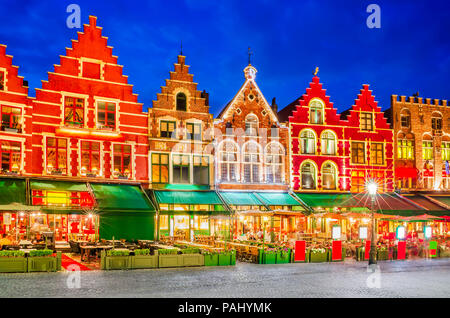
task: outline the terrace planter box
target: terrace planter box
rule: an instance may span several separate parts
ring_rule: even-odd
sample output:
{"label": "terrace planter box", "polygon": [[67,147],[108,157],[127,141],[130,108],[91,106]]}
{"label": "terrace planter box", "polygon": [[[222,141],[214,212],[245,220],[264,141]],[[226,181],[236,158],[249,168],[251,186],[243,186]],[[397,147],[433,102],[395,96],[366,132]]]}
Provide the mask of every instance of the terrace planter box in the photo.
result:
{"label": "terrace planter box", "polygon": [[291,251],[289,248],[287,252],[283,252],[279,251],[277,254],[276,261],[277,264],[283,264],[290,263],[291,259]]}
{"label": "terrace planter box", "polygon": [[341,259],[336,260],[332,260],[332,250],[331,247],[328,251],[328,261],[331,262],[337,262],[344,261],[346,256],[346,248],[342,247],[342,251],[341,254],[342,252],[341,256],[342,255]]}
{"label": "terrace planter box", "polygon": [[263,264],[276,264],[277,253],[273,252],[269,253],[263,252]]}
{"label": "terrace planter box", "polygon": [[221,266],[226,266],[235,265],[236,263],[236,252],[234,251],[229,251],[227,252],[222,254],[218,254],[218,265]]}
{"label": "terrace planter box", "polygon": [[229,265],[236,265],[236,251],[233,251],[231,255],[231,264]]}
{"label": "terrace planter box", "polygon": [[219,264],[219,254],[204,254],[204,265],[207,266],[218,266]]}
{"label": "terrace planter box", "polygon": [[310,251],[310,254],[309,259],[311,263],[327,262],[328,260],[328,251],[327,251],[320,253],[314,253]]}
{"label": "terrace planter box", "polygon": [[176,267],[181,267],[182,265],[182,261],[178,254],[166,254],[164,255],[158,255],[159,261],[159,268]]}
{"label": "terrace planter box", "polygon": [[28,272],[55,272],[58,270],[58,266],[57,257],[55,256],[44,256],[40,257],[28,257]]}
{"label": "terrace planter box", "polygon": [[0,273],[4,273],[23,272],[27,272],[28,266],[28,262],[26,257],[0,257]]}
{"label": "terrace planter box", "polygon": [[389,260],[389,250],[377,250],[377,260],[383,261],[384,260]]}
{"label": "terrace planter box", "polygon": [[159,268],[176,267],[181,267],[200,266],[204,266],[205,262],[204,259],[204,255],[200,254],[168,254],[164,255],[159,255]]}
{"label": "terrace planter box", "polygon": [[[181,256],[182,261],[182,265],[183,267],[194,266],[204,266],[204,256],[201,254],[182,254],[177,256]],[[219,257],[219,265],[220,263],[220,255]]]}
{"label": "terrace planter box", "polygon": [[291,251],[291,257],[290,255],[291,261],[289,262],[294,263],[308,263],[309,261],[309,252],[307,251],[305,251],[305,260],[303,261],[295,261],[295,252],[293,251]]}
{"label": "terrace planter box", "polygon": [[130,256],[130,268],[133,269],[141,269],[158,268],[158,255],[136,255],[134,256]]}
{"label": "terrace planter box", "polygon": [[438,250],[438,257],[445,258],[446,258],[450,257],[450,249],[446,249],[445,251],[442,247],[439,247]]}
{"label": "terrace planter box", "polygon": [[102,268],[106,270],[121,270],[130,269],[131,265],[130,256],[104,256],[104,258],[102,258]]}

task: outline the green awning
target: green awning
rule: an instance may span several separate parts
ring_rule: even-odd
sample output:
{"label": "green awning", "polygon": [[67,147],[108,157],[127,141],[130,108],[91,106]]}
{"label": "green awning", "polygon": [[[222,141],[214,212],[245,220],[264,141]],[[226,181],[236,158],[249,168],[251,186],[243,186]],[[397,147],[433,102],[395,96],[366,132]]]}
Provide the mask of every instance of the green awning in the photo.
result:
{"label": "green awning", "polygon": [[269,206],[302,206],[300,202],[299,202],[295,199],[287,192],[255,192],[254,194],[264,203]]}
{"label": "green awning", "polygon": [[443,204],[444,206],[449,207],[450,207],[450,196],[440,196],[436,195],[436,196],[429,195],[427,196]]}
{"label": "green awning", "polygon": [[113,238],[116,240],[125,239],[130,241],[139,240],[153,240],[155,228],[154,215],[153,213],[144,213],[131,211],[126,213],[118,212],[106,212],[101,214],[99,222],[99,234],[100,238],[109,240]]}
{"label": "green awning", "polygon": [[88,190],[86,183],[80,183],[60,181],[44,181],[41,180],[37,181],[32,181],[30,182],[30,186],[32,190],[37,190],[58,191],[68,191],[87,192]]}
{"label": "green awning", "polygon": [[323,193],[325,194],[311,193],[294,193],[298,198],[308,206],[312,208],[323,208],[346,207],[362,207],[361,201],[355,196],[351,194],[331,194]]}
{"label": "green awning", "polygon": [[14,203],[23,204],[21,205],[26,205],[26,185],[25,180],[19,179],[0,179],[0,205],[8,205]]}
{"label": "green awning", "polygon": [[264,206],[265,204],[261,201],[251,192],[230,192],[223,191],[219,192],[219,194],[224,200],[227,204],[231,205],[242,206]]}
{"label": "green awning", "polygon": [[153,206],[139,186],[131,185],[105,184],[100,184],[90,183],[95,196],[100,214],[105,211],[116,212],[156,212]]}
{"label": "green awning", "polygon": [[192,205],[222,205],[222,202],[215,191],[161,191],[157,190],[153,192],[159,204],[169,204]]}

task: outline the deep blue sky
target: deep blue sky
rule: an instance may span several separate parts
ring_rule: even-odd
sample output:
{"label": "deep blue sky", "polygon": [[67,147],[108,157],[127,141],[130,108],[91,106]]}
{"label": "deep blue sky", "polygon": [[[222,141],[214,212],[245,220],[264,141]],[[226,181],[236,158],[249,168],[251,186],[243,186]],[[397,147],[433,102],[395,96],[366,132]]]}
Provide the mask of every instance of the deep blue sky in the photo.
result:
{"label": "deep blue sky", "polygon": [[[320,67],[319,76],[336,107],[341,111],[352,105],[363,83],[369,83],[383,110],[389,107],[391,94],[411,96],[417,90],[422,97],[450,99],[449,84],[450,66],[449,1],[382,1],[378,0],[362,1],[278,1],[216,0],[97,1],[20,1],[2,0],[0,16],[0,43],[8,45],[7,53],[14,56],[13,63],[19,66],[19,74],[29,81],[30,95],[35,96],[34,88],[41,87],[41,82],[59,61],[59,57],[77,36],[77,30],[66,28],[66,6],[74,2],[81,7],[82,23],[88,23],[88,15],[97,15],[97,21],[119,61],[144,106],[150,106],[173,67],[182,40],[184,54],[200,90],[206,89],[210,94],[211,111],[215,114],[235,95],[243,81],[243,69],[247,63],[247,46],[253,50],[252,64],[258,69],[257,82],[269,103],[275,95],[280,109],[304,93],[310,82],[315,65]],[[369,29],[366,25],[366,6],[376,2],[381,8],[381,29]]]}

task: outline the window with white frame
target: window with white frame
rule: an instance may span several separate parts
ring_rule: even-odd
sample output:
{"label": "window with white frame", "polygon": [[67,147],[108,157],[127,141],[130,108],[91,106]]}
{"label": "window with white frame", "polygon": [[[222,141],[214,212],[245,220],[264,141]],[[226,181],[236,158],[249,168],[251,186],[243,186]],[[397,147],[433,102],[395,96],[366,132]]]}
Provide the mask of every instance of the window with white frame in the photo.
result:
{"label": "window with white frame", "polygon": [[267,146],[266,151],[265,157],[266,175],[266,181],[269,183],[279,183],[283,182],[282,178],[283,166],[283,150],[281,145],[277,143],[272,143]]}
{"label": "window with white frame", "polygon": [[399,159],[414,159],[414,139],[410,139],[402,138],[403,139],[398,139],[397,144],[398,142],[397,149],[398,147],[397,154]]}
{"label": "window with white frame", "polygon": [[442,118],[441,114],[437,113],[433,113],[432,116],[431,121],[432,119],[432,129],[435,130],[441,130],[442,128]]}
{"label": "window with white frame", "polygon": [[360,124],[361,130],[366,131],[372,131],[374,130],[373,119],[373,114],[369,112],[361,112],[360,115]]}
{"label": "window with white frame", "polygon": [[315,154],[316,150],[316,138],[314,132],[310,130],[303,130],[300,135],[301,149],[301,153],[304,154]]}
{"label": "window with white frame", "polygon": [[19,132],[21,128],[21,108],[17,107],[8,106],[2,105],[1,108],[1,126],[2,130],[11,130]]}
{"label": "window with white frame", "polygon": [[97,102],[97,128],[100,129],[111,130],[115,130],[116,126],[116,103],[110,102]]}
{"label": "window with white frame", "polygon": [[100,142],[88,141],[81,141],[81,175],[86,176],[95,176],[100,175]]}
{"label": "window with white frame", "polygon": [[331,155],[336,155],[337,151],[337,147],[336,136],[332,131],[326,131],[322,133],[321,138],[321,150],[322,154]]}
{"label": "window with white frame", "polygon": [[20,171],[21,161],[21,143],[16,141],[0,140],[0,146],[1,168],[1,173],[17,173]]}
{"label": "window with white frame", "polygon": [[258,130],[258,119],[256,115],[254,114],[250,114],[246,117],[245,122],[245,129],[246,135],[251,136],[257,136]]}
{"label": "window with white frame", "polygon": [[431,141],[425,140],[427,141],[423,141],[422,146],[423,160],[429,160],[433,159],[433,141]]}
{"label": "window with white frame", "polygon": [[261,157],[259,147],[257,143],[253,142],[248,142],[250,143],[245,144],[243,151],[243,162],[244,182],[249,183],[256,183],[260,182],[260,175]]}
{"label": "window with white frame", "polygon": [[47,173],[52,174],[60,174],[64,175],[67,174],[67,139],[63,138],[58,138],[48,137],[46,140],[46,165]]}
{"label": "window with white frame", "polygon": [[117,178],[124,179],[131,178],[132,174],[132,146],[124,144],[114,144],[113,149],[113,176]]}
{"label": "window with white frame", "polygon": [[64,99],[64,124],[69,126],[73,126],[82,127],[84,124],[84,105],[85,101],[83,98],[79,98],[66,96]]}
{"label": "window with white frame", "polygon": [[310,123],[313,124],[323,124],[323,118],[324,106],[323,102],[317,99],[314,99],[310,101],[309,105]]}
{"label": "window with white frame", "polygon": [[300,169],[301,171],[301,188],[304,189],[310,190],[312,189],[316,189],[316,170],[314,165],[310,162],[303,162]]}
{"label": "window with white frame", "polygon": [[173,156],[172,167],[172,171],[173,183],[181,183],[185,184],[190,183],[190,159],[188,155],[174,154]]}
{"label": "window with white frame", "polygon": [[337,174],[337,169],[335,165],[330,162],[328,162],[323,165],[322,170],[322,185],[323,189],[328,190],[335,190],[336,188]]}
{"label": "window with white frame", "polygon": [[237,146],[232,142],[228,141],[224,141],[221,146],[219,150],[219,155],[218,160],[219,158],[220,175],[219,177],[221,181],[235,182],[239,179],[237,178],[238,172],[238,155],[239,155]]}
{"label": "window with white frame", "polygon": [[445,161],[449,161],[450,159],[450,141],[443,141],[441,145],[442,160]]}
{"label": "window with white frame", "polygon": [[401,121],[401,127],[404,128],[410,128],[411,122],[411,115],[409,110],[405,109],[406,110],[402,110],[400,117]]}

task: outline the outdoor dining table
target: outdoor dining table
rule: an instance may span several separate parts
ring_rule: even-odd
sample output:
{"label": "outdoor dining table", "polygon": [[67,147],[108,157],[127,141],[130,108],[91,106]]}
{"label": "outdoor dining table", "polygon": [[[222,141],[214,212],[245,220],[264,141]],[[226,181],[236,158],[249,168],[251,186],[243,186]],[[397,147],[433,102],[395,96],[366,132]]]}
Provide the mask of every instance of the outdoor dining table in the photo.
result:
{"label": "outdoor dining table", "polygon": [[87,257],[87,260],[88,264],[91,260],[91,258],[92,254],[91,251],[96,250],[97,250],[97,246],[93,246],[89,245],[85,246],[80,245],[81,257],[81,261],[85,261]]}

